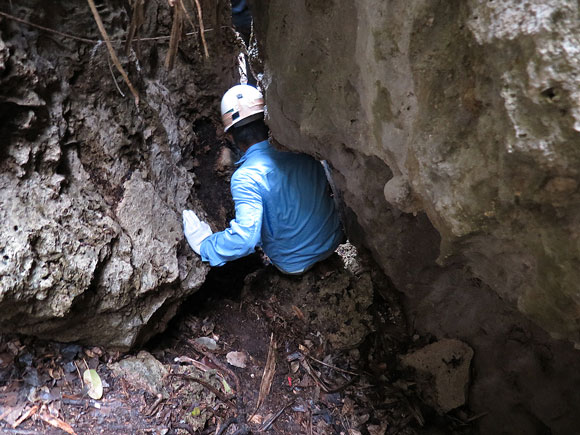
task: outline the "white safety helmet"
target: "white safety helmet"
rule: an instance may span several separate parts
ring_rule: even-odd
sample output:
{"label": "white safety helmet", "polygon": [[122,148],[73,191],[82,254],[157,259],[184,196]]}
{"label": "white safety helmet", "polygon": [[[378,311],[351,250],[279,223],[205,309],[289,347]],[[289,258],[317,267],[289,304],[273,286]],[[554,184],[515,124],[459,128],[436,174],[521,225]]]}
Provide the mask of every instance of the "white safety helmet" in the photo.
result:
{"label": "white safety helmet", "polygon": [[263,117],[264,109],[264,101],[262,93],[254,87],[246,84],[241,84],[230,88],[224,95],[221,101],[221,111],[222,119],[226,132],[233,126],[241,126]]}

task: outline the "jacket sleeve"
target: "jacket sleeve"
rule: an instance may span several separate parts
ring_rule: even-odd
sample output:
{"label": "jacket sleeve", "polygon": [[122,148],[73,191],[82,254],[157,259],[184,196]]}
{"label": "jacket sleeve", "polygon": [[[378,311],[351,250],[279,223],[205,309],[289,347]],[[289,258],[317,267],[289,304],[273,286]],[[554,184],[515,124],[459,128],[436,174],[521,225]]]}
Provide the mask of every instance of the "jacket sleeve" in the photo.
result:
{"label": "jacket sleeve", "polygon": [[227,262],[253,253],[256,246],[260,243],[263,208],[258,182],[249,174],[239,170],[232,176],[231,185],[231,191],[235,206],[235,219],[230,222],[230,227],[221,232],[215,233],[204,240],[201,245],[200,251],[202,260],[210,263],[211,266],[221,266]]}

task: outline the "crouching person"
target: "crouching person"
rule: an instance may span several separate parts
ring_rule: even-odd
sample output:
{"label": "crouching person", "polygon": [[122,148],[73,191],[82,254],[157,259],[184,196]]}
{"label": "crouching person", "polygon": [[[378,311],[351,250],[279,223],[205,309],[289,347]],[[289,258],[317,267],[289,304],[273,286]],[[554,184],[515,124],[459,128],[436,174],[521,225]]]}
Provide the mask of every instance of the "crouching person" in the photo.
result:
{"label": "crouching person", "polygon": [[253,253],[258,245],[278,269],[287,274],[301,274],[318,262],[330,256],[344,238],[340,221],[321,163],[308,155],[278,151],[271,146],[268,140],[268,129],[263,120],[264,102],[261,92],[250,85],[237,85],[226,92],[222,99],[221,110],[225,131],[231,134],[234,142],[245,155],[235,164],[240,166],[231,177],[231,191],[235,206],[235,218],[224,231],[212,234],[208,224],[200,220],[192,210],[183,211],[184,233],[192,249],[214,267]]}

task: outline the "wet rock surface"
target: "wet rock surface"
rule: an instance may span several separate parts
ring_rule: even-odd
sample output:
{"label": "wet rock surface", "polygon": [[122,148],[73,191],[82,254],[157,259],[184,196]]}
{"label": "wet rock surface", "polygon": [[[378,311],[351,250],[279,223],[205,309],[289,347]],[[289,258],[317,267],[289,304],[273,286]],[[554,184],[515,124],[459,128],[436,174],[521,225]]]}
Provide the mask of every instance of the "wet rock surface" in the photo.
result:
{"label": "wet rock surface", "polygon": [[[225,175],[204,178],[200,184],[193,162],[196,158],[211,167],[218,161],[217,150],[207,146],[225,142],[216,136],[215,125],[219,125],[213,107],[233,79],[230,71],[201,57],[199,35],[184,39],[173,71],[162,67],[171,28],[171,11],[166,1],[147,2],[140,37],[165,37],[160,40],[135,43],[125,56],[122,42],[113,43],[141,98],[137,106],[110,60],[86,1],[73,1],[51,6],[34,0],[19,3],[1,2],[2,9],[25,20],[90,40],[83,41],[44,31],[3,17],[0,23],[0,85],[3,91],[0,105],[2,146],[0,152],[0,330],[126,349],[142,342],[163,329],[183,299],[201,286],[208,270],[191,252],[182,237],[181,212],[186,207],[202,212],[201,196],[212,224],[225,225],[231,205],[222,198],[229,193]],[[126,37],[131,14],[116,2],[103,2],[100,13],[112,40],[121,41]],[[227,31],[207,36],[209,46],[222,61],[232,55]],[[208,25],[219,27],[228,18],[225,8],[209,15]],[[211,183],[214,195],[200,194],[203,183]]]}

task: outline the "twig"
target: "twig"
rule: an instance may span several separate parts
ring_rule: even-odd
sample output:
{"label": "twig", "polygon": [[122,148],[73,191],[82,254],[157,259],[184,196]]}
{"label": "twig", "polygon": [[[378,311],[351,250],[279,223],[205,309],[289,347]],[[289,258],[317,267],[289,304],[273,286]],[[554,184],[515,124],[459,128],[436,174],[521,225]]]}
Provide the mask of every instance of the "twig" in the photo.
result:
{"label": "twig", "polygon": [[67,423],[57,418],[52,416],[46,412],[42,412],[38,415],[41,419],[52,426],[62,430],[72,435],[76,435],[74,429]]}
{"label": "twig", "polygon": [[256,412],[262,404],[266,396],[269,394],[276,368],[276,364],[277,344],[272,333],[271,335],[268,353],[266,363],[263,374],[260,387],[258,400],[256,407]]}
{"label": "twig", "polygon": [[306,370],[307,372],[317,384],[325,393],[329,394],[338,392],[351,385],[358,379],[358,375],[354,376],[352,379],[341,385],[337,387],[330,387],[321,379],[315,374],[311,367],[306,360],[302,361],[302,365]]}
{"label": "twig", "polygon": [[200,6],[199,0],[194,0],[197,8],[201,37],[205,55],[206,58],[209,58],[209,53],[204,33],[204,27],[202,13],[201,4]]}
{"label": "twig", "polygon": [[357,376],[359,375],[358,373],[343,369],[340,368],[329,364],[319,360],[309,355],[306,355],[308,358],[318,363],[334,370],[353,375]]}
{"label": "twig", "polygon": [[81,382],[82,387],[84,388],[85,385],[84,380],[82,376],[79,368],[76,362],[77,361],[73,361],[74,364],[77,371],[77,373]]}
{"label": "twig", "polygon": [[35,405],[29,409],[17,420],[12,424],[13,429],[15,429],[23,422],[29,418],[37,412],[39,408],[39,406]]}
{"label": "twig", "polygon": [[295,402],[295,398],[285,405],[264,423],[260,429],[260,431],[267,431],[272,425],[282,414],[285,410]]}
{"label": "twig", "polygon": [[93,0],[86,0],[89,4],[91,10],[100,32],[107,46],[110,55],[115,65],[121,74],[124,80],[128,86],[134,96],[136,105],[140,104],[139,103],[139,96],[137,92],[134,88],[128,77],[117,56],[110,41],[107,33]]}
{"label": "twig", "polygon": [[147,408],[144,413],[145,415],[149,416],[153,415],[156,411],[159,405],[162,401],[164,397],[160,394],[158,394],[155,401],[148,407]]}
{"label": "twig", "polygon": [[229,397],[225,395],[206,381],[193,376],[182,374],[173,373],[168,375],[172,377],[176,377],[198,383],[210,391],[223,402],[229,406],[235,408],[234,404],[230,401],[233,397]]}
{"label": "twig", "polygon": [[205,356],[214,364],[219,368],[228,374],[234,381],[236,390],[236,394],[241,394],[241,385],[239,380],[237,376],[233,371],[229,369],[213,355],[209,352],[205,350],[204,351],[205,347],[201,345],[190,339],[186,339],[187,343],[191,345],[195,350]]}

